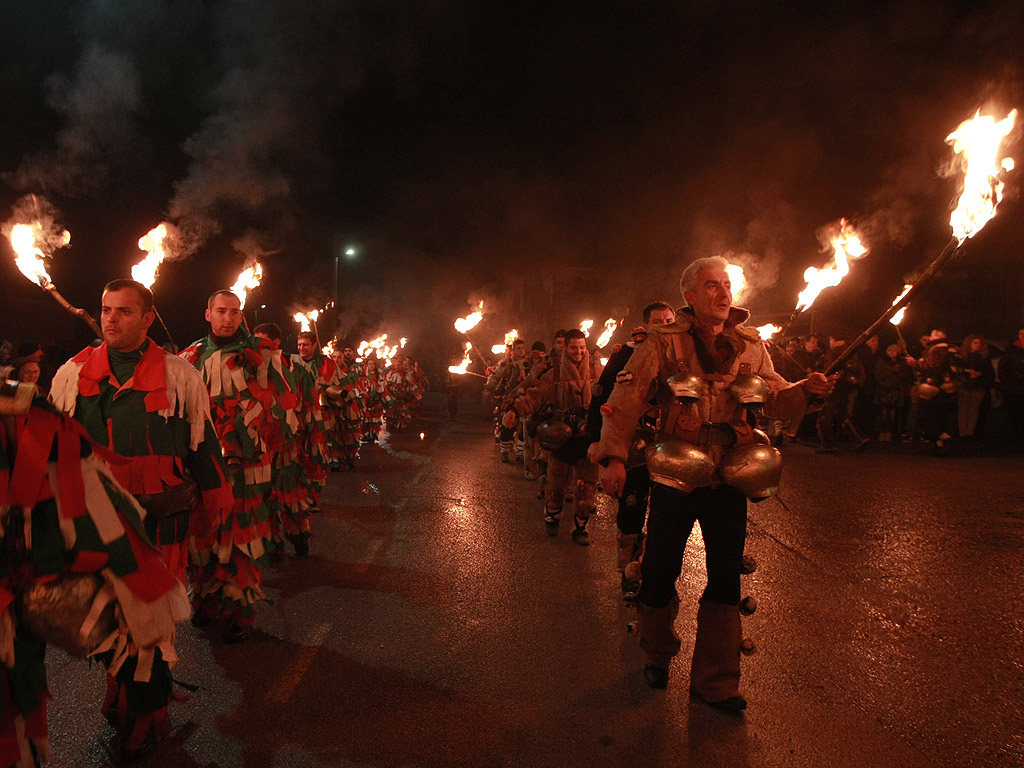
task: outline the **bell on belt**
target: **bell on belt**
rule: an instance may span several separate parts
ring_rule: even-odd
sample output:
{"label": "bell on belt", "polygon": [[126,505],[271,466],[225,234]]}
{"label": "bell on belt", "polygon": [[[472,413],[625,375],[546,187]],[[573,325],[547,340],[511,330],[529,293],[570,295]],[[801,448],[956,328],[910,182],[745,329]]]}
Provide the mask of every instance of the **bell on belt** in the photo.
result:
{"label": "bell on belt", "polygon": [[739,375],[728,388],[731,395],[745,408],[758,408],[764,404],[770,391],[767,382],[759,376],[753,374]]}
{"label": "bell on belt", "polygon": [[85,657],[97,647],[101,641],[117,628],[113,600],[106,605],[88,636],[82,637],[80,630],[89,615],[94,599],[104,583],[100,575],[95,573],[65,575],[47,583],[36,583],[25,588],[18,596],[17,613],[19,620],[40,639],[56,644],[73,656]]}
{"label": "bell on belt", "polygon": [[653,482],[657,482],[677,490],[688,493],[697,488],[712,484],[714,465],[708,456],[691,444],[678,440],[666,440],[649,446],[646,450],[648,471]]}
{"label": "bell on belt", "polygon": [[536,434],[539,444],[546,450],[558,450],[567,444],[571,438],[573,433],[571,427],[561,421],[555,420],[549,420],[541,423],[537,428]]}
{"label": "bell on belt", "polygon": [[782,457],[780,452],[772,446],[759,443],[750,443],[734,448],[724,457],[718,468],[719,474],[727,484],[736,488],[750,499],[759,501],[777,493],[782,469]]}
{"label": "bell on belt", "polygon": [[675,398],[685,403],[695,402],[707,396],[709,389],[705,380],[694,374],[680,372],[667,378],[666,384]]}

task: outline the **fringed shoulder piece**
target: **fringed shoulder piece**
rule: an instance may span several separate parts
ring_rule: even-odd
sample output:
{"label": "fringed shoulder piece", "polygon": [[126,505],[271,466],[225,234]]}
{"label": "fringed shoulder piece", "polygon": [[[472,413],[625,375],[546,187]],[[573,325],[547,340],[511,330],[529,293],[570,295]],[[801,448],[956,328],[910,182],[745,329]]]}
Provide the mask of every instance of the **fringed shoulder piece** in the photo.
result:
{"label": "fringed shoulder piece", "polygon": [[74,416],[79,390],[79,373],[84,365],[84,361],[79,361],[76,357],[63,364],[54,375],[49,394],[49,400],[56,408],[69,416]]}
{"label": "fringed shoulder piece", "polygon": [[210,396],[202,377],[196,369],[184,359],[168,355],[165,359],[166,376],[169,407],[159,413],[166,418],[173,416],[188,420],[190,427],[190,448],[195,451],[204,438],[206,422],[210,420]]}

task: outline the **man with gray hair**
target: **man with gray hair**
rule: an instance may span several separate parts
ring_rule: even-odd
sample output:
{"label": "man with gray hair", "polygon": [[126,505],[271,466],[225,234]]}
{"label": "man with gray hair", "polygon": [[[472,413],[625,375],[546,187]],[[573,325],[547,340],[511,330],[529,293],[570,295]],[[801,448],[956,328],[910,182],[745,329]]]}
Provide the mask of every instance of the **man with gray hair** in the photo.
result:
{"label": "man with gray hair", "polygon": [[680,286],[687,305],[670,325],[652,326],[618,377],[606,405],[597,459],[602,466],[601,485],[614,498],[624,489],[626,462],[640,418],[653,396],[660,410],[655,434],[649,436],[646,457],[652,482],[646,547],[637,604],[640,645],[645,657],[644,679],[652,688],[667,688],[669,665],[681,642],[673,627],[679,603],[675,585],[681,571],[685,545],[694,523],[699,521],[706,551],[707,583],[700,602],[690,680],[690,695],[722,711],[738,714],[748,705],[739,692],[741,636],[739,580],[746,532],[747,498],[762,499],[776,491],[782,458],[755,427],[757,410],[782,419],[802,409],[809,397],[829,394],[833,382],[819,372],[791,385],[775,372],[768,354],[756,331],[743,325],[750,313],[733,305],[726,260],[714,257],[695,260],[683,273]]}

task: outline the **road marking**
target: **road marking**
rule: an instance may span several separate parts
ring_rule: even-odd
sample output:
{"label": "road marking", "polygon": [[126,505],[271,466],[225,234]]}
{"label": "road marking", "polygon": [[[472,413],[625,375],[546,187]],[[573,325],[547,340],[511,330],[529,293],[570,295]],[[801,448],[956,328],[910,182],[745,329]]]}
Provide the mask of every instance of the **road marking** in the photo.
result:
{"label": "road marking", "polygon": [[309,638],[309,644],[300,647],[294,660],[284,669],[270,689],[265,697],[267,701],[279,704],[286,703],[305,674],[333,626],[329,623],[321,623],[315,627]]}

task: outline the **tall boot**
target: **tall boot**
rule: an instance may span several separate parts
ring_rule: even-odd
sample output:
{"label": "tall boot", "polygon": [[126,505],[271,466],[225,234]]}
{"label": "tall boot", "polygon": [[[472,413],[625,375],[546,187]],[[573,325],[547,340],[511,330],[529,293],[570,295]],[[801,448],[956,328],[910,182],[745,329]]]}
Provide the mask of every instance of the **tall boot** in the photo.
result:
{"label": "tall boot", "polygon": [[637,625],[640,647],[645,657],[644,678],[652,688],[667,688],[669,664],[680,648],[681,640],[674,628],[675,619],[678,613],[679,603],[678,598],[673,598],[666,606],[654,607],[637,602],[638,621]]}
{"label": "tall boot", "polygon": [[617,570],[621,573],[627,564],[633,560],[637,542],[638,534],[627,534],[617,531]]}
{"label": "tall boot", "polygon": [[740,648],[742,640],[741,618],[738,606],[701,600],[697,616],[697,628],[690,680],[691,692],[697,697],[715,706],[737,712],[746,707],[746,702],[739,694],[740,662]]}

